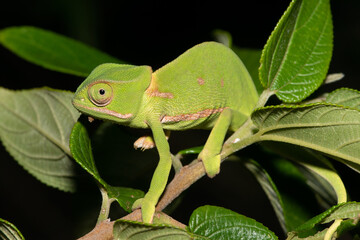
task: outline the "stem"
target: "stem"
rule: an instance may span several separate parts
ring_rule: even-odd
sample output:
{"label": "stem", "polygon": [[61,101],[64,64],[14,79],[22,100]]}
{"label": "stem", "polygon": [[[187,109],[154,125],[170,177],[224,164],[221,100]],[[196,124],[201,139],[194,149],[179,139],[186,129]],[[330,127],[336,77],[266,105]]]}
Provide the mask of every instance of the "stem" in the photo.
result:
{"label": "stem", "polygon": [[156,208],[156,211],[161,211],[168,205],[185,190],[203,176],[205,175],[205,169],[202,162],[197,162],[197,163],[190,165],[184,166],[174,178],[168,185],[163,195]]}
{"label": "stem", "polygon": [[154,216],[153,223],[162,224],[166,224],[177,227],[182,229],[186,229],[186,225],[174,219],[168,215],[162,212],[156,212]]}
{"label": "stem", "polygon": [[334,221],[334,222],[329,228],[326,233],[324,237],[324,240],[331,240],[336,238],[333,236],[337,229],[340,225],[343,220],[342,219],[338,219]]}
{"label": "stem", "polygon": [[108,219],[110,208],[110,206],[113,201],[113,199],[109,199],[106,189],[102,186],[100,184],[99,188],[101,193],[102,199],[102,203],[100,212],[98,217],[97,224],[98,224]]}
{"label": "stem", "polygon": [[176,154],[176,155],[171,154],[172,164],[176,174],[177,173],[178,173],[183,166],[180,160],[181,155],[180,154]]}
{"label": "stem", "polygon": [[275,92],[270,90],[271,89],[265,89],[261,94],[259,97],[258,101],[255,107],[253,108],[256,109],[262,107],[264,107],[269,98],[274,94],[275,94]]}
{"label": "stem", "polygon": [[250,117],[249,117],[247,121],[229,138],[225,141],[221,154],[222,159],[226,158],[226,157],[235,152],[240,150],[253,143],[257,140],[257,136],[253,134],[255,133],[253,132],[257,129],[256,128],[252,121]]}

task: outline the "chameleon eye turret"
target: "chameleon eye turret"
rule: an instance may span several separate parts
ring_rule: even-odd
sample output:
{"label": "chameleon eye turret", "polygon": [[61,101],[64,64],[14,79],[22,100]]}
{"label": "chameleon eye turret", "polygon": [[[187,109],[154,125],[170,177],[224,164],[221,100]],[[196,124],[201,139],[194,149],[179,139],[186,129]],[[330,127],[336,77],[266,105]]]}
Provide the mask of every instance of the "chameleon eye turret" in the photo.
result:
{"label": "chameleon eye turret", "polygon": [[111,101],[113,97],[113,91],[111,86],[105,82],[96,82],[89,86],[88,93],[89,98],[93,104],[100,107],[108,105]]}

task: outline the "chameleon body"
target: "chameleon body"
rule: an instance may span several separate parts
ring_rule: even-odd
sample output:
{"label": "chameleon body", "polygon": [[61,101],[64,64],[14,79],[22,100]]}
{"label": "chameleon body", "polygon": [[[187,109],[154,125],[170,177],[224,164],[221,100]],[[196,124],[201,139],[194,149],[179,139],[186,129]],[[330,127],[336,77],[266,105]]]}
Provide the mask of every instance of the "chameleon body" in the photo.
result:
{"label": "chameleon body", "polygon": [[171,62],[154,72],[149,66],[138,66],[107,63],[98,66],[78,88],[73,99],[73,105],[80,111],[93,117],[108,120],[134,128],[150,128],[160,159],[152,179],[149,190],[144,197],[134,203],[133,208],[141,207],[143,222],[151,222],[155,210],[155,206],[166,186],[172,163],[170,149],[164,130],[213,129],[199,157],[203,162],[207,173],[211,178],[218,173],[220,168],[220,153],[227,130],[234,131],[238,128],[247,120],[258,100],[258,96],[250,75],[241,61],[233,51],[220,43],[210,42],[205,42],[190,49]]}

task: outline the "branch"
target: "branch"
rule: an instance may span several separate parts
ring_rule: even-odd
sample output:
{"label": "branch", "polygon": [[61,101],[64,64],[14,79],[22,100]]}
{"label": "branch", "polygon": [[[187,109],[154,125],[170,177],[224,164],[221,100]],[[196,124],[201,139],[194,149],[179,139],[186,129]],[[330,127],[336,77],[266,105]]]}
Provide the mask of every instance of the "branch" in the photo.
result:
{"label": "branch", "polygon": [[79,240],[113,240],[113,229],[114,221],[110,221],[106,220],[102,222],[101,222],[95,226],[95,227],[92,231],[88,233],[84,236],[78,239]]}
{"label": "branch", "polygon": [[[96,225],[95,228],[84,236],[78,239],[79,240],[113,240],[114,238],[113,233],[113,229],[115,222],[116,221],[113,221],[105,220]],[[154,223],[163,223],[183,229],[187,226],[177,221],[166,214],[161,212],[156,212],[154,216]],[[141,211],[139,208],[121,219],[124,220],[137,221],[141,222]]]}
{"label": "branch", "polygon": [[[165,191],[156,208],[156,211],[161,211],[168,205],[185,190],[198,180],[205,175],[205,168],[202,162],[194,160],[194,162],[181,168],[179,172],[175,174],[174,178],[167,186]],[[255,127],[252,122],[250,117],[224,144],[222,149],[221,156],[221,162],[223,162],[228,156],[237,151],[257,141],[258,140],[253,133]]]}
{"label": "branch", "polygon": [[167,186],[162,198],[161,199],[157,205],[156,210],[157,211],[161,211],[168,205],[185,190],[198,180],[203,176],[205,175],[205,169],[202,163],[203,162],[195,162],[197,163],[191,165],[187,165],[180,169],[179,173],[177,173],[172,181]]}

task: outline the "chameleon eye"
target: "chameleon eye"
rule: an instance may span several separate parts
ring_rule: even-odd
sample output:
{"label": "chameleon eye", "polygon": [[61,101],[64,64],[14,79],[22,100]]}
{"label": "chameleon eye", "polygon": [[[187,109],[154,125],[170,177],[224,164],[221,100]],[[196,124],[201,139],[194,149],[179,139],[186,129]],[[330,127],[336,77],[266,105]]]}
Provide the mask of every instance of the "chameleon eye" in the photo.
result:
{"label": "chameleon eye", "polygon": [[102,82],[98,83],[96,83],[93,85],[89,87],[88,94],[91,101],[93,103],[97,106],[104,106],[108,105],[111,101],[113,97],[113,92],[112,88],[109,84]]}

